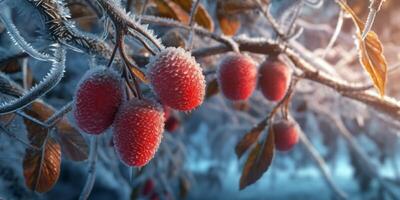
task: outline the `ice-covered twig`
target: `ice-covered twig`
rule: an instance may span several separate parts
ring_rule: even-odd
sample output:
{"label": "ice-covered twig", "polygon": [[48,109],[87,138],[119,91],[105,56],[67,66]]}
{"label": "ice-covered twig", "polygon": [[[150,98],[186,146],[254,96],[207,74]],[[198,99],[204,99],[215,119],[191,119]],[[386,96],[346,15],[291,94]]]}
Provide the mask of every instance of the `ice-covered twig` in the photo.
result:
{"label": "ice-covered twig", "polygon": [[14,42],[15,44],[32,57],[39,60],[46,61],[54,61],[54,58],[49,55],[42,53],[38,51],[22,37],[18,30],[15,26],[11,19],[11,14],[10,9],[6,6],[2,5],[2,7],[0,10],[0,21],[2,21],[5,26],[8,33],[10,37]]}
{"label": "ice-covered twig", "polygon": [[264,6],[260,0],[255,0],[259,8],[264,16],[268,21],[271,25],[275,32],[277,33],[278,37],[283,38],[285,37],[285,33],[282,29],[279,24],[271,14],[269,10],[269,7]]}
{"label": "ice-covered twig", "polygon": [[18,98],[9,102],[6,102],[0,105],[0,114],[3,114],[13,112],[19,109],[23,108],[42,96],[56,86],[63,76],[65,67],[65,55],[66,53],[64,49],[58,48],[55,53],[55,57],[58,59],[54,61],[49,73],[45,77],[39,84],[35,86],[28,92],[21,97]]}
{"label": "ice-covered twig", "polygon": [[197,10],[201,0],[191,0],[192,2],[192,7],[191,7],[189,23],[190,30],[187,44],[185,49],[189,51],[191,51],[193,44],[193,40],[195,32],[194,31],[195,18]]}
{"label": "ice-covered twig", "polygon": [[[159,39],[154,35],[153,31],[150,30],[145,26],[141,24],[134,19],[134,17],[129,16],[122,8],[118,7],[116,3],[113,1],[101,0],[97,0],[112,20],[115,25],[120,27],[121,28],[129,27],[130,28],[142,35],[147,40],[151,42],[151,43],[156,49],[158,51],[162,50],[164,48]],[[140,37],[139,37],[138,39],[144,39]]]}
{"label": "ice-covered twig", "polygon": [[97,136],[93,136],[91,139],[90,144],[90,156],[88,162],[89,166],[87,179],[83,190],[82,191],[80,195],[79,200],[85,200],[89,197],[94,185],[96,177],[96,172],[97,152],[98,140]]}
{"label": "ice-covered twig", "polygon": [[74,101],[70,101],[59,110],[50,117],[48,118],[46,122],[45,122],[47,127],[52,127],[60,120],[64,117],[64,115],[71,111],[73,106]]}
{"label": "ice-covered twig", "polygon": [[334,32],[327,46],[324,51],[324,52],[321,57],[324,58],[327,54],[332,48],[337,40],[342,29],[344,18],[344,11],[342,10],[340,10],[336,27]]}
{"label": "ice-covered twig", "polygon": [[376,16],[379,11],[380,10],[382,5],[385,0],[370,0],[369,15],[368,13],[367,21],[366,21],[364,29],[362,33],[362,39],[364,40],[367,36],[372,27],[373,24]]}

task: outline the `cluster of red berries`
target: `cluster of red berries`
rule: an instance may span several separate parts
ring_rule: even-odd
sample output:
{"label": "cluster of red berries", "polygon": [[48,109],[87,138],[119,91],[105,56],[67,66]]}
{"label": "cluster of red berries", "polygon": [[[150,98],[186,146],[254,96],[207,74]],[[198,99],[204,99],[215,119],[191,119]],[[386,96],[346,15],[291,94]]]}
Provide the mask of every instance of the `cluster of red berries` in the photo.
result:
{"label": "cluster of red berries", "polygon": [[[256,88],[257,84],[257,79],[261,91],[265,98],[271,101],[279,101],[283,99],[287,91],[291,77],[289,68],[275,56],[269,58],[260,65],[257,71],[257,65],[251,57],[239,53],[235,53],[224,57],[219,66],[217,76],[220,88],[224,96],[228,99],[234,101],[243,101],[248,99],[252,94]],[[272,127],[274,131],[276,148],[281,151],[289,151],[298,141],[298,134],[297,125],[294,121],[283,120],[273,124]]]}
{"label": "cluster of red berries", "polygon": [[[164,127],[172,131],[178,127],[179,121],[174,122],[172,118],[166,116],[161,105],[153,101],[144,99],[134,98],[126,101],[122,80],[120,75],[111,69],[100,67],[89,71],[84,76],[79,84],[75,97],[74,117],[80,129],[89,134],[99,135],[112,125],[113,127],[113,138],[114,146],[121,160],[127,165],[140,167],[146,165],[154,156],[160,144]],[[180,48],[167,48],[151,59],[148,67],[148,76],[150,80],[151,86],[154,92],[163,106],[182,111],[189,111],[194,109],[200,105],[203,101],[205,90],[205,80],[199,65],[191,55]],[[164,124],[167,118],[167,125]]]}
{"label": "cluster of red berries", "polygon": [[290,71],[287,66],[275,57],[271,57],[261,64],[257,72],[257,65],[253,59],[249,56],[237,53],[234,53],[224,57],[219,66],[217,74],[219,85],[224,96],[228,99],[235,101],[240,101],[247,100],[252,94],[256,88],[257,84],[257,80],[262,93],[269,101],[280,101],[285,95],[289,85],[290,79]]}

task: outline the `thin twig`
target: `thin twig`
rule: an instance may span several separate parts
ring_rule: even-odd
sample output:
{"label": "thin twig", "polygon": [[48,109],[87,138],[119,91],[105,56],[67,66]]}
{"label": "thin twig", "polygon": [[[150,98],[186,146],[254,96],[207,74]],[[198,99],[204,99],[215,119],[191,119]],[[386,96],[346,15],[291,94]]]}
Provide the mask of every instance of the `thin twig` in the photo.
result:
{"label": "thin twig", "polygon": [[195,19],[196,13],[201,0],[193,0],[195,1],[190,0],[192,1],[192,7],[191,7],[189,23],[190,30],[187,44],[185,49],[190,52],[193,46],[193,39],[195,35],[194,29]]}
{"label": "thin twig", "polygon": [[255,0],[255,1],[260,9],[260,10],[264,16],[269,22],[277,34],[279,38],[283,38],[285,37],[285,33],[281,28],[277,21],[274,18],[269,11],[269,8],[266,8],[262,3],[260,0]]}
{"label": "thin twig", "polygon": [[97,155],[98,137],[96,136],[92,136],[90,144],[90,156],[88,162],[89,166],[87,179],[83,190],[82,191],[80,195],[79,200],[87,200],[88,198],[89,197],[94,185],[96,177],[96,169]]}
{"label": "thin twig", "polygon": [[32,145],[28,142],[27,142],[24,140],[11,133],[4,127],[0,125],[0,130],[3,132],[9,137],[16,140],[17,141],[26,146],[37,151],[41,150],[37,147]]}
{"label": "thin twig", "polygon": [[299,130],[299,136],[301,144],[305,147],[306,151],[313,159],[315,161],[318,168],[322,174],[327,184],[329,185],[336,195],[338,197],[341,199],[347,199],[347,194],[336,185],[329,170],[329,168],[327,164],[323,158],[318,152],[307,137],[302,130]]}
{"label": "thin twig", "polygon": [[64,116],[65,115],[72,110],[73,105],[74,101],[70,101],[54,114],[49,118],[47,120],[45,123],[49,128],[54,126],[57,122],[63,118]]}
{"label": "thin twig", "polygon": [[336,27],[334,32],[330,40],[321,57],[324,58],[327,54],[332,48],[337,40],[342,29],[343,24],[344,20],[344,11],[342,10],[340,10]]}

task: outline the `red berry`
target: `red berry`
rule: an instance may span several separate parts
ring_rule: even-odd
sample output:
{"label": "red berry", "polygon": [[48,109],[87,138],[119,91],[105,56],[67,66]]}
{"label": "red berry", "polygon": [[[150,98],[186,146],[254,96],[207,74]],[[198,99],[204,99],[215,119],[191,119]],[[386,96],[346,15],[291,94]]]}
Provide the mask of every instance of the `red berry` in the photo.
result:
{"label": "red berry", "polygon": [[282,151],[287,151],[293,148],[293,146],[297,143],[299,139],[297,123],[296,123],[292,121],[285,120],[283,120],[273,124],[272,127],[275,134],[275,145],[277,150]]}
{"label": "red berry", "polygon": [[251,57],[240,54],[232,54],[227,56],[222,60],[217,73],[219,84],[223,94],[227,98],[234,101],[243,100],[247,100],[251,96],[253,92],[256,87],[257,81],[257,71],[256,64]]}
{"label": "red berry", "polygon": [[205,93],[205,79],[202,70],[197,62],[190,54],[181,48],[176,48],[170,47],[161,51],[157,56],[153,57],[148,65],[148,74],[153,90],[163,104],[177,110],[185,111],[189,111],[199,106],[203,101]]}
{"label": "red berry", "polygon": [[153,180],[152,179],[148,179],[145,183],[143,188],[142,193],[143,196],[147,196],[151,194],[153,191],[155,187],[155,184]]}
{"label": "red berry", "polygon": [[164,113],[160,105],[148,100],[133,99],[122,104],[117,114],[114,122],[113,137],[116,150],[121,160],[126,164],[130,166],[142,167],[148,163],[154,156],[158,148],[161,141],[164,124]]}
{"label": "red berry", "polygon": [[290,72],[286,65],[280,61],[276,59],[269,59],[262,63],[258,73],[260,73],[259,82],[260,87],[263,94],[268,100],[273,101],[278,101],[282,100],[285,95],[288,88],[289,83],[290,79]]}
{"label": "red berry", "polygon": [[166,120],[165,125],[165,130],[167,130],[169,132],[174,132],[179,128],[180,124],[180,122],[178,118],[174,116],[171,116]]}
{"label": "red berry", "polygon": [[74,114],[78,127],[89,134],[95,134],[97,135],[105,131],[113,122],[116,114],[123,98],[123,92],[121,78],[115,71],[101,67],[89,71],[84,76],[79,84],[74,98],[75,100]]}

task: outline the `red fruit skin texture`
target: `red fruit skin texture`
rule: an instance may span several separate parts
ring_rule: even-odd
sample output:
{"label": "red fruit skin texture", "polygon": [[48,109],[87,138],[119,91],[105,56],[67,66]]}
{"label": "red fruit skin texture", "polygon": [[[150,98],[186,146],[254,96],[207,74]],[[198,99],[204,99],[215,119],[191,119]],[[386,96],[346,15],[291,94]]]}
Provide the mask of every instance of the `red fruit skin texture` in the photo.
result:
{"label": "red fruit skin texture", "polygon": [[199,65],[193,57],[187,52],[181,48],[170,47],[163,50],[157,55],[153,57],[147,67],[148,69],[148,76],[153,90],[158,97],[162,104],[181,111],[190,111],[201,105],[204,99],[205,91],[205,78]]}
{"label": "red fruit skin texture", "polygon": [[273,130],[275,134],[275,146],[277,150],[282,151],[288,151],[292,149],[298,142],[299,138],[298,132],[297,123],[290,121],[287,120],[283,120],[273,124]]}
{"label": "red fruit skin texture", "polygon": [[99,66],[98,68],[88,71],[81,80],[74,97],[75,102],[74,109],[74,116],[78,127],[85,132],[90,134],[99,135],[112,125],[115,116],[122,101],[124,94],[120,77],[116,72],[111,69],[107,69]]}
{"label": "red fruit skin texture", "polygon": [[155,184],[153,180],[152,179],[148,179],[145,183],[142,191],[142,195],[145,196],[149,196],[153,191],[155,187]]}
{"label": "red fruit skin texture", "polygon": [[282,100],[285,95],[289,85],[290,77],[290,72],[287,66],[283,63],[276,59],[271,59],[273,60],[268,60],[261,64],[259,71],[259,83],[262,94],[263,93],[264,97],[271,101],[278,101]]}
{"label": "red fruit skin texture", "polygon": [[171,116],[166,120],[165,125],[165,130],[167,130],[169,132],[174,132],[179,128],[180,124],[180,122],[178,118],[174,116]]}
{"label": "red fruit skin texture", "polygon": [[221,62],[219,66],[217,74],[219,85],[225,97],[229,99],[234,101],[247,100],[251,96],[255,89],[257,84],[257,70],[256,63],[249,57],[238,53],[226,56]]}
{"label": "red fruit skin texture", "polygon": [[164,113],[161,106],[151,101],[147,100],[133,99],[122,104],[116,116],[113,127],[113,138],[116,151],[122,161],[128,166],[141,167],[147,164],[154,156],[161,142],[164,124]]}

